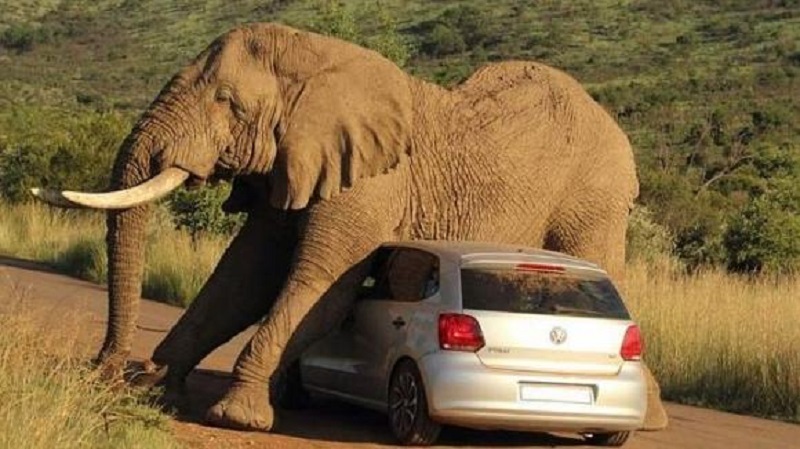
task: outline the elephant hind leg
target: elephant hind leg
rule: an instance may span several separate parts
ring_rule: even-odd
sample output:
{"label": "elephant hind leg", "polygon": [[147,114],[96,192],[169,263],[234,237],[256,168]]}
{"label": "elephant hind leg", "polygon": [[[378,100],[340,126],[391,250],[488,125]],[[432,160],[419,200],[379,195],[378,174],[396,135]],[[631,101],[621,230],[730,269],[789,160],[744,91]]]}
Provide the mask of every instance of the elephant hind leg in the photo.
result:
{"label": "elephant hind leg", "polygon": [[640,430],[647,431],[656,431],[665,429],[668,424],[668,416],[661,399],[661,390],[656,379],[647,365],[643,365],[644,369],[647,386],[647,397],[648,403],[644,422]]}
{"label": "elephant hind leg", "polygon": [[618,287],[624,287],[625,269],[625,253],[628,212],[627,205],[610,201],[602,201],[592,205],[580,203],[573,205],[565,204],[552,219],[545,235],[544,244],[545,249],[563,252],[596,263],[607,272]]}
{"label": "elephant hind leg", "polygon": [[[597,263],[608,272],[610,277],[621,291],[625,291],[625,248],[628,212],[627,207],[621,205],[615,210],[581,209],[581,213],[562,214],[562,221],[547,232],[544,248],[567,253]],[[644,423],[641,430],[661,430],[667,427],[668,417],[662,401],[660,388],[649,367],[645,366],[645,375],[647,383],[648,405]]]}

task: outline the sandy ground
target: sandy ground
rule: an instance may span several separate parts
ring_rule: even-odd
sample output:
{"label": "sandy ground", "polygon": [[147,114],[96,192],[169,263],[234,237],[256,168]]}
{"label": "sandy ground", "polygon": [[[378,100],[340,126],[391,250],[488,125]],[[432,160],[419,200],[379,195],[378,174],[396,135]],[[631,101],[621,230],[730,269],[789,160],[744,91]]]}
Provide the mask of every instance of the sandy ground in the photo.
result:
{"label": "sandy ground", "polygon": [[[201,419],[203,411],[221,395],[229,381],[228,375],[237,354],[248,338],[246,332],[212,353],[190,377],[189,385],[192,401],[191,411],[187,415],[176,418],[173,424],[175,433],[187,447],[208,448],[240,448],[257,447],[287,449],[314,448],[365,448],[392,447],[393,443],[382,415],[333,402],[315,404],[311,410],[283,412],[279,416],[277,433],[238,432],[204,426]],[[800,426],[674,404],[666,404],[672,422],[667,430],[653,433],[637,433],[625,447],[631,449],[684,448],[717,449],[800,448]],[[105,322],[106,293],[104,288],[50,272],[36,264],[0,257],[0,310],[17,307],[31,307],[45,310],[53,319],[54,323],[63,322],[66,315],[75,314],[81,317],[88,347],[98,348]],[[440,440],[442,447],[584,447],[579,436],[566,434],[532,434],[508,432],[483,432],[460,429],[445,429]],[[139,359],[146,358],[181,313],[180,309],[145,300],[142,305],[134,356]]]}

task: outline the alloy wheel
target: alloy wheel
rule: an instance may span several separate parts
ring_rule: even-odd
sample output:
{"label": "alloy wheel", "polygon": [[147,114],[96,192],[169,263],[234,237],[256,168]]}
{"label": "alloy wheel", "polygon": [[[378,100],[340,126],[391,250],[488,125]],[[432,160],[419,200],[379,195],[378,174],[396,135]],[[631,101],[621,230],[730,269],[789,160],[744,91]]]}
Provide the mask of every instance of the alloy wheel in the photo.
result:
{"label": "alloy wheel", "polygon": [[416,380],[412,374],[408,372],[403,372],[398,375],[397,381],[393,387],[391,393],[390,401],[391,413],[391,422],[394,429],[397,434],[407,434],[415,423],[419,409],[419,390]]}

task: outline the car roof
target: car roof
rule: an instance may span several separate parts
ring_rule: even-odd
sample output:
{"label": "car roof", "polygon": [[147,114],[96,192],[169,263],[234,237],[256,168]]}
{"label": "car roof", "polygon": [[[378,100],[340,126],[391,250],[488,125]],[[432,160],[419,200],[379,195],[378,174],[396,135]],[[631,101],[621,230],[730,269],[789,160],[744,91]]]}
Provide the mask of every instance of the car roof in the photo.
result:
{"label": "car roof", "polygon": [[447,259],[459,265],[463,265],[467,263],[491,261],[510,261],[549,263],[572,268],[587,269],[595,271],[604,272],[597,264],[563,253],[534,248],[520,245],[486,242],[463,241],[417,240],[410,241],[387,242],[382,246],[415,248],[435,254],[443,259]]}

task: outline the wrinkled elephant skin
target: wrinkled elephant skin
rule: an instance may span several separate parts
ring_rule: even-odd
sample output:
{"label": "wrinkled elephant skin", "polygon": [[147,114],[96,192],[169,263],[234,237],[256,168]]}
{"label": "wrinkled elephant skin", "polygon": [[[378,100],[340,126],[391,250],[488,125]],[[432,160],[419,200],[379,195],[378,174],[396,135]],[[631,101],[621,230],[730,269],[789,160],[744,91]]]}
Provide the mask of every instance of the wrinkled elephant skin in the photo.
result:
{"label": "wrinkled elephant skin", "polygon": [[[378,54],[348,43],[270,23],[236,28],[217,39],[164,87],[120,148],[112,176],[112,189],[126,192],[107,198],[129,197],[132,188],[171,168],[184,172],[192,183],[213,178],[233,179],[234,190],[224,209],[247,212],[249,217],[194,302],[152,356],[156,368],[148,381],[164,381],[168,388],[180,388],[187,373],[209,352],[260,319],[259,329],[235,363],[236,387],[207,414],[211,423],[234,428],[270,430],[273,418],[268,387],[285,365],[339,321],[352,300],[359,262],[384,241],[415,239],[471,240],[520,244],[565,252],[600,263],[619,283],[624,280],[625,236],[628,215],[639,190],[630,142],[611,117],[568,75],[538,63],[517,61],[486,65],[457,87],[447,90],[410,76]],[[108,228],[110,320],[100,360],[117,360],[130,349],[141,286],[147,205],[109,212]],[[667,424],[655,382],[651,382],[651,408],[646,427],[659,428]]]}

